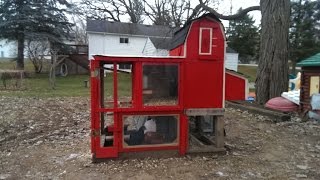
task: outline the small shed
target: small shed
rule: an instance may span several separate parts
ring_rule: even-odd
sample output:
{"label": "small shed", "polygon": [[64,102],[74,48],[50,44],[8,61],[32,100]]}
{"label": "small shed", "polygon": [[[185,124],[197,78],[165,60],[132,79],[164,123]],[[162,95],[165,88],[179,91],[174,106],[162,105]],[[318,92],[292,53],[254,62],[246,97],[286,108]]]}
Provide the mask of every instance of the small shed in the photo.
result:
{"label": "small shed", "polygon": [[300,99],[300,107],[301,112],[306,112],[310,110],[311,110],[310,102],[312,94],[316,94],[320,93],[319,89],[320,79],[320,53],[319,53],[304,60],[303,60],[296,65],[300,67],[301,67],[301,78]]}
{"label": "small shed", "polygon": [[242,74],[238,72],[227,69],[226,68],[225,77],[225,100],[231,101],[236,100],[247,100],[248,98],[249,90],[248,83],[248,79]]}

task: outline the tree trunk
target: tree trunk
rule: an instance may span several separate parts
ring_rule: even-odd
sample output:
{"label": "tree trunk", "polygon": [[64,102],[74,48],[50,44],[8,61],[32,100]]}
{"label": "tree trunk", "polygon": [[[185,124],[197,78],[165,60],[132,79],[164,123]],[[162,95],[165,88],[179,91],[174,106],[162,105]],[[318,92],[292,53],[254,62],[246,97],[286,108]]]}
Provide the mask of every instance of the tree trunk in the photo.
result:
{"label": "tree trunk", "polygon": [[261,0],[260,4],[262,16],[261,25],[261,36],[260,55],[258,67],[257,71],[256,88],[256,100],[259,104],[263,104],[267,102],[271,98],[280,96],[283,91],[288,91],[288,39],[290,15],[290,0]]}
{"label": "tree trunk", "polygon": [[293,61],[292,59],[291,64],[291,69],[292,67],[291,72],[291,74],[295,75],[296,73],[296,67],[297,61],[295,60]]}
{"label": "tree trunk", "polygon": [[18,39],[18,47],[17,62],[17,69],[22,70],[24,70],[24,37],[22,34]]}

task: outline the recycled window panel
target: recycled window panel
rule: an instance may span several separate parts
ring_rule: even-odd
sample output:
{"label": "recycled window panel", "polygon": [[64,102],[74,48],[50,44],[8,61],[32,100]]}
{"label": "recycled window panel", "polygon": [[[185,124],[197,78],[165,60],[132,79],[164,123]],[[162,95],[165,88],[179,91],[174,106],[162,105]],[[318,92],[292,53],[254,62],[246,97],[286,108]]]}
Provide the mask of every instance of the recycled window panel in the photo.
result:
{"label": "recycled window panel", "polygon": [[179,115],[130,115],[126,116],[123,116],[123,147],[131,147],[152,146],[173,145],[177,145],[179,142]]}
{"label": "recycled window panel", "polygon": [[200,28],[199,37],[199,55],[211,55],[212,53],[212,28]]}
{"label": "recycled window panel", "polygon": [[143,86],[143,100],[144,106],[170,106],[178,104],[178,64],[152,64],[145,63],[143,66],[143,80],[142,78]]}

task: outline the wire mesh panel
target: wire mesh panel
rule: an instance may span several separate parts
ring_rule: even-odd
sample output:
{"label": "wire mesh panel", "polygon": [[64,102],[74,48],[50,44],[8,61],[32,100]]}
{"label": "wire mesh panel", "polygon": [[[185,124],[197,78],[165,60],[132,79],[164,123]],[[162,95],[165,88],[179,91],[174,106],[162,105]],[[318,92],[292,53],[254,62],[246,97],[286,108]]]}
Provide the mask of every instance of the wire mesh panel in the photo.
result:
{"label": "wire mesh panel", "polygon": [[113,146],[114,142],[114,118],[113,113],[101,113],[100,120],[100,125],[101,131],[100,129],[101,137],[101,147],[109,147]]}
{"label": "wire mesh panel", "polygon": [[102,69],[100,69],[100,84],[101,102],[101,106],[104,108],[110,108],[114,107],[114,78],[113,71],[112,71],[108,69],[113,69],[113,65],[111,64],[104,64]]}
{"label": "wire mesh panel", "polygon": [[149,64],[145,63],[143,66],[143,101],[145,106],[153,106],[174,105],[178,105],[178,64]]}
{"label": "wire mesh panel", "polygon": [[125,146],[148,145],[153,146],[151,145],[172,144],[178,144],[178,127],[179,115],[163,115],[159,116],[145,115],[132,115],[123,117],[124,131],[124,137],[123,141]]}
{"label": "wire mesh panel", "polygon": [[120,63],[119,66],[119,72],[117,76],[118,81],[117,85],[118,95],[118,107],[132,107],[132,75],[131,71],[132,63]]}

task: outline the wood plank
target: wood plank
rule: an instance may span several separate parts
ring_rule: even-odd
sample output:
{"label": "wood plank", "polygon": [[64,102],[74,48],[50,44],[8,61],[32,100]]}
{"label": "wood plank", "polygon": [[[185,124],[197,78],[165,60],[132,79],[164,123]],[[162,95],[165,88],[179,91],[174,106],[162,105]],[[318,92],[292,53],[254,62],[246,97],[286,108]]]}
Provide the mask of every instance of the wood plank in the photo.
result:
{"label": "wood plank", "polygon": [[215,122],[215,143],[217,148],[224,148],[225,139],[224,134],[224,117],[222,116],[217,116]]}
{"label": "wood plank", "polygon": [[198,146],[202,146],[200,147],[205,146],[205,145],[192,134],[190,132],[189,136],[191,140],[189,141],[192,141],[196,143],[197,144],[193,144],[193,145]]}
{"label": "wood plank", "polygon": [[220,116],[224,115],[225,110],[222,108],[190,108],[185,110],[185,114],[188,116],[205,116],[209,115]]}
{"label": "wood plank", "polygon": [[249,111],[249,112],[261,115],[264,115],[270,117],[274,119],[274,122],[289,121],[291,118],[291,116],[287,114],[276,111],[275,111],[268,109],[252,106],[245,105],[228,101],[226,101],[226,105],[229,107],[231,107],[243,110]]}
{"label": "wood plank", "polygon": [[200,153],[215,152],[224,152],[227,150],[224,147],[220,148],[218,148],[212,145],[208,146],[193,148],[189,148],[187,152],[188,153]]}

